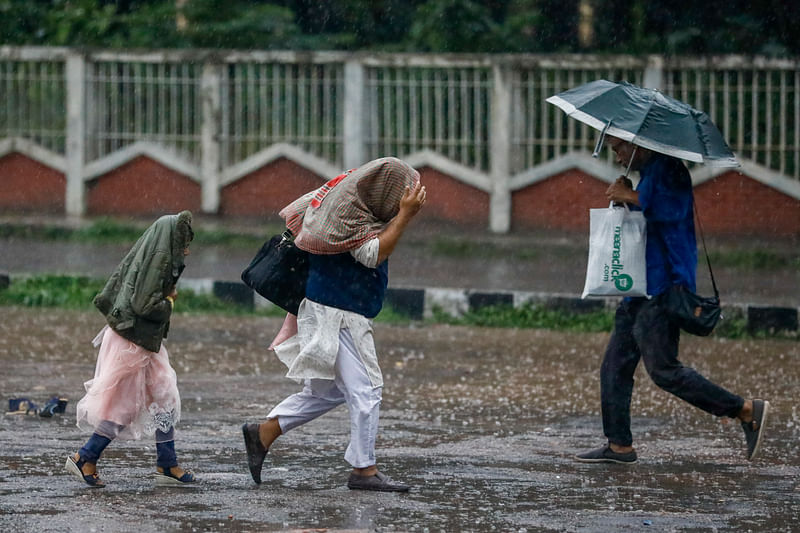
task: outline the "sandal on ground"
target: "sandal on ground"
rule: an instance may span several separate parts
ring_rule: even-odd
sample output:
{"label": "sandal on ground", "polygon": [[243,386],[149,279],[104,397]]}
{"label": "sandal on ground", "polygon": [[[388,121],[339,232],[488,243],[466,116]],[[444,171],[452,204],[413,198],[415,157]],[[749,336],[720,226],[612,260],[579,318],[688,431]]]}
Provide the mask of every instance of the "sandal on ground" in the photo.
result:
{"label": "sandal on ground", "polygon": [[72,455],[67,457],[65,465],[65,470],[69,473],[73,474],[92,488],[101,488],[105,487],[105,483],[101,480],[96,472],[92,474],[84,474],[82,468],[87,462],[81,458],[76,461]]}
{"label": "sandal on ground", "polygon": [[186,470],[182,476],[178,477],[172,473],[172,467],[166,467],[163,472],[155,472],[155,482],[156,486],[187,486],[196,483],[197,479],[191,471]]}
{"label": "sandal on ground", "polygon": [[37,404],[29,399],[24,397],[22,398],[13,398],[9,399],[9,410],[4,414],[9,415],[33,415],[37,414],[38,410]]}

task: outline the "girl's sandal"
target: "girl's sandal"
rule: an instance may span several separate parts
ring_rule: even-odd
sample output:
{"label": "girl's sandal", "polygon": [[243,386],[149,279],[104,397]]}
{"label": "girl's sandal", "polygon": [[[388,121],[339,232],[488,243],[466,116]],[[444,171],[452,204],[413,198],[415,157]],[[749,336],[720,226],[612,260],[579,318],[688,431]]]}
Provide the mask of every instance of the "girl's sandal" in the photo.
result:
{"label": "girl's sandal", "polygon": [[155,477],[155,482],[156,486],[187,486],[196,483],[196,478],[192,472],[187,470],[182,476],[178,477],[172,473],[172,467],[165,467],[163,472],[156,472]]}
{"label": "girl's sandal", "polygon": [[65,468],[67,472],[73,474],[92,488],[101,488],[105,487],[105,483],[101,480],[96,472],[92,474],[84,474],[82,468],[87,462],[80,457],[76,462],[75,457],[71,455],[66,458]]}

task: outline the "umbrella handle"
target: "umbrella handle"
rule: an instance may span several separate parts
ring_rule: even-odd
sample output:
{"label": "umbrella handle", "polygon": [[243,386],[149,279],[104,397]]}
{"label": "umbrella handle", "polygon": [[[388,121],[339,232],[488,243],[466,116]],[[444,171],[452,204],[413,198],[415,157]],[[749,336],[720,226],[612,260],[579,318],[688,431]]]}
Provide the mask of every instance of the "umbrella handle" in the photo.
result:
{"label": "umbrella handle", "polygon": [[627,178],[634,158],[638,147],[637,145],[633,145],[634,147],[628,164],[625,173],[625,177]]}

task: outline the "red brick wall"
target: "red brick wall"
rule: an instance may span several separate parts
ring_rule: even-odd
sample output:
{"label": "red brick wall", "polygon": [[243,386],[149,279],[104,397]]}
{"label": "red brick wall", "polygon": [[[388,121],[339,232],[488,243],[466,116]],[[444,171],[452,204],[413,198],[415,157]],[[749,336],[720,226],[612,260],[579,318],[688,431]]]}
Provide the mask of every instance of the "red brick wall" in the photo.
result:
{"label": "red brick wall", "polygon": [[[800,201],[735,171],[729,171],[696,187],[695,192],[703,227],[709,235],[800,236]],[[145,156],[141,156],[87,184],[87,211],[89,215],[156,215],[188,209],[199,213],[201,206],[201,186],[186,176],[176,172]],[[608,184],[577,169],[571,169],[512,193],[512,230],[536,229],[588,231],[588,209],[607,206],[604,193]],[[223,188],[221,192],[220,216],[276,216],[281,208],[302,194],[315,188],[331,176],[318,176],[288,159],[280,159]],[[0,210],[5,212],[64,213],[66,182],[63,174],[21,154],[13,153],[0,158]],[[418,168],[428,191],[428,202],[419,215],[420,219],[443,221],[485,229],[489,223],[489,195],[429,167]]]}
{"label": "red brick wall", "polygon": [[[335,176],[319,176],[289,160],[282,158],[222,188],[220,214],[224,216],[276,216],[279,210],[301,195],[322,185],[324,181]],[[443,219],[454,222],[484,227],[488,224],[489,202],[489,195],[428,167],[418,169],[427,190],[427,200],[425,209],[419,215],[419,219]]]}
{"label": "red brick wall", "polygon": [[281,158],[255,171],[224,187],[221,192],[220,216],[276,216],[280,209],[303,194],[317,188],[333,176],[320,176],[287,159]]}
{"label": "red brick wall", "polygon": [[66,178],[62,173],[50,168],[19,153],[12,153],[0,158],[0,210],[10,212],[64,213],[65,209],[66,185]]}
{"label": "red brick wall", "polygon": [[429,167],[421,167],[416,169],[420,172],[422,184],[426,186],[426,204],[417,217],[421,220],[443,220],[469,226],[484,228],[488,226],[489,218],[489,194],[464,183],[460,182],[449,176]]}
{"label": "red brick wall", "polygon": [[608,203],[605,194],[608,184],[577,169],[571,169],[519,190],[513,192],[511,222],[513,230],[536,228],[589,231],[589,217],[588,213],[590,208],[606,207]]}
{"label": "red brick wall", "polygon": [[87,189],[87,213],[91,215],[159,215],[167,213],[175,213],[186,209],[196,212],[200,212],[202,198],[201,185],[184,175],[176,172],[145,156],[139,156],[118,168],[90,182]]}
{"label": "red brick wall", "polygon": [[704,231],[710,234],[800,236],[800,201],[735,171],[729,171],[694,188],[697,207]]}

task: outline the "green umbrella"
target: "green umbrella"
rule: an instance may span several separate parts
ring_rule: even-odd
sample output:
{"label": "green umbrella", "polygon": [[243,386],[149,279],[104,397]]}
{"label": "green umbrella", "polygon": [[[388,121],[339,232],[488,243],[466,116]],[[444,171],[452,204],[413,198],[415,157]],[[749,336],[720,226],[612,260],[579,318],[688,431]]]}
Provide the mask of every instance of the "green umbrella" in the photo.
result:
{"label": "green umbrella", "polygon": [[619,138],[641,147],[689,161],[720,167],[739,167],[738,162],[717,128],[706,114],[684,103],[669,97],[654,89],[642,88],[626,82],[616,83],[605,80],[597,80],[549,97],[546,101],[559,107],[569,116],[601,131],[594,155],[598,153],[606,134]]}

